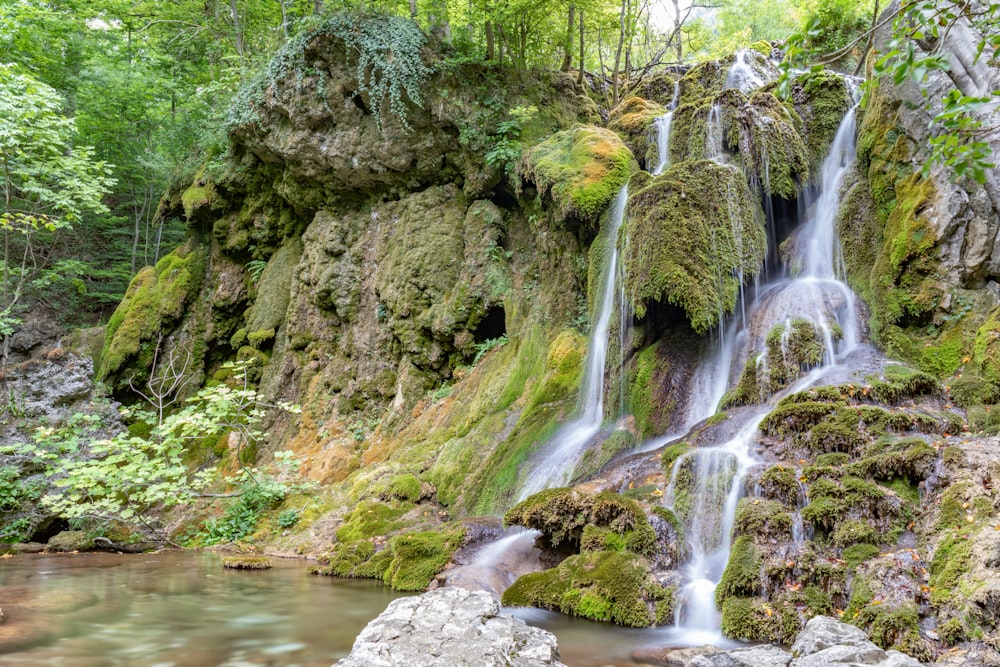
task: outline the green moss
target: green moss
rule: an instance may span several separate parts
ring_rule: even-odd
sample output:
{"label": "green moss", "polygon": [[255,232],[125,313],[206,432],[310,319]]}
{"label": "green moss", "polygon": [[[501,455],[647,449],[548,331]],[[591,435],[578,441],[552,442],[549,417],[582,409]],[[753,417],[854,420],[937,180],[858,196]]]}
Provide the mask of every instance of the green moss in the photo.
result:
{"label": "green moss", "polygon": [[964,535],[957,535],[949,533],[944,538],[937,546],[930,567],[931,602],[936,606],[948,603],[958,592],[959,580],[970,570],[972,555],[973,542]]}
{"label": "green moss", "polygon": [[1000,386],[984,379],[975,372],[965,372],[959,377],[950,380],[948,386],[949,395],[958,406],[968,408],[979,405],[993,405],[1000,401]]}
{"label": "green moss", "polygon": [[625,537],[609,529],[587,524],[584,528],[580,546],[581,551],[624,551],[626,547]]}
{"label": "green moss", "polygon": [[808,319],[795,318],[788,325],[779,322],[771,329],[766,338],[764,352],[759,355],[750,355],[744,367],[737,385],[723,400],[723,406],[756,404],[762,402],[809,370],[823,363],[825,348],[823,334],[819,327]]}
{"label": "green moss", "polygon": [[842,119],[852,102],[845,78],[829,70],[818,72],[807,72],[797,75],[791,80],[790,96],[795,109],[802,122],[803,138],[808,152],[810,168],[815,172],[820,166],[827,153]]}
{"label": "green moss", "polygon": [[337,539],[341,542],[350,542],[389,534],[403,525],[401,517],[413,508],[413,504],[390,504],[382,503],[372,500],[367,500],[358,503],[346,518],[344,523],[337,531]]}
{"label": "green moss", "polygon": [[879,536],[874,528],[866,521],[855,519],[851,519],[842,522],[836,526],[833,535],[833,542],[835,546],[844,547],[859,543],[870,544],[878,544],[879,540]]}
{"label": "green moss", "polygon": [[392,559],[385,571],[383,580],[397,590],[413,591],[426,589],[433,577],[443,570],[461,544],[466,530],[461,525],[446,530],[409,533],[393,537],[389,542],[388,550],[392,555]]}
{"label": "green moss", "polygon": [[683,308],[696,332],[703,333],[718,324],[720,316],[734,309],[742,280],[748,280],[759,272],[766,247],[758,206],[751,196],[744,176],[738,169],[711,161],[677,163],[655,179],[640,173],[632,180],[627,234],[629,239],[623,259],[626,270],[626,297],[640,319],[654,302],[669,303]]}
{"label": "green moss", "polygon": [[388,486],[387,492],[390,497],[399,500],[409,502],[417,502],[420,498],[422,494],[420,480],[413,474],[408,473],[397,476],[393,479]]}
{"label": "green moss", "polygon": [[647,170],[651,170],[657,163],[657,149],[653,127],[654,121],[666,112],[666,108],[657,103],[637,96],[631,96],[614,108],[609,115],[608,128],[619,134],[635,156],[646,165]]}
{"label": "green moss", "polygon": [[668,427],[675,407],[674,403],[663,399],[660,388],[669,379],[671,368],[666,352],[665,342],[661,340],[641,350],[630,363],[628,388],[628,409],[634,417],[640,437],[644,438],[663,433]]}
{"label": "green moss", "polygon": [[724,118],[724,122],[738,127],[738,146],[743,165],[755,175],[765,193],[791,199],[797,198],[800,183],[808,182],[809,175],[809,152],[800,135],[802,123],[794,109],[782,104],[772,93],[760,91],[752,94],[746,104],[738,108],[735,119]]}
{"label": "green moss", "polygon": [[721,608],[730,597],[752,596],[758,593],[761,587],[761,579],[760,572],[762,561],[751,537],[743,535],[736,538],[733,542],[728,563],[715,593],[716,603]]}
{"label": "green moss", "polygon": [[758,481],[761,496],[769,499],[778,501],[786,507],[795,507],[800,493],[798,480],[795,469],[789,466],[775,465],[765,470],[761,475]]}
{"label": "green moss", "polygon": [[976,331],[973,349],[973,363],[983,378],[992,383],[1000,383],[1000,307],[992,309],[983,325]]}
{"label": "green moss", "polygon": [[[101,357],[102,361],[100,379],[118,388],[127,385],[128,377],[140,382],[146,378],[153,361],[158,336],[168,334],[178,322],[201,286],[205,264],[205,253],[199,246],[189,243],[160,259],[156,266],[143,268],[133,279],[124,297],[107,324],[105,342]],[[126,373],[127,368],[134,372]]]}
{"label": "green moss", "polygon": [[634,627],[650,627],[659,619],[668,620],[673,591],[659,586],[650,577],[644,559],[626,552],[608,551],[595,551],[571,556],[554,568],[543,572],[527,574],[519,578],[502,595],[503,604],[513,606],[536,606],[556,610],[565,614]]}
{"label": "green moss", "polygon": [[587,494],[571,489],[562,488],[544,491],[530,497],[507,512],[504,519],[506,525],[519,525],[541,531],[551,546],[558,547],[564,543],[576,547],[580,545],[586,525],[608,528],[622,536],[628,549],[639,554],[651,555],[655,547],[656,534],[640,505],[635,501],[613,493]]}
{"label": "green moss", "polygon": [[275,331],[272,327],[271,329],[253,331],[247,334],[246,338],[249,345],[255,348],[260,348],[274,339],[275,335]]}
{"label": "green moss", "polygon": [[779,501],[756,498],[742,498],[737,507],[733,531],[736,536],[745,535],[782,540],[790,540],[792,529],[792,517]]}
{"label": "green moss", "polygon": [[919,614],[915,604],[910,602],[897,606],[882,604],[870,604],[858,610],[858,615],[850,622],[867,630],[872,641],[881,648],[901,651],[924,661],[933,660],[935,652],[919,635]]}
{"label": "green moss", "polygon": [[795,605],[782,600],[767,602],[758,598],[738,597],[734,596],[726,599],[721,606],[722,618],[721,632],[727,637],[749,641],[768,642],[787,645],[792,643],[800,630],[802,624]]}
{"label": "green moss", "polygon": [[526,152],[522,165],[524,176],[536,183],[540,192],[548,192],[565,218],[575,217],[593,226],[636,167],[631,151],[613,132],[598,127],[578,125],[571,129],[556,133]]}
{"label": "green moss", "polygon": [[675,462],[679,458],[690,450],[690,445],[686,442],[680,442],[669,446],[664,449],[660,456],[661,460],[661,465],[666,474],[670,474]]}
{"label": "green moss", "polygon": [[588,477],[601,469],[618,454],[635,446],[638,441],[633,433],[624,429],[620,429],[615,431],[599,444],[586,450],[574,470],[573,479],[580,479]]}

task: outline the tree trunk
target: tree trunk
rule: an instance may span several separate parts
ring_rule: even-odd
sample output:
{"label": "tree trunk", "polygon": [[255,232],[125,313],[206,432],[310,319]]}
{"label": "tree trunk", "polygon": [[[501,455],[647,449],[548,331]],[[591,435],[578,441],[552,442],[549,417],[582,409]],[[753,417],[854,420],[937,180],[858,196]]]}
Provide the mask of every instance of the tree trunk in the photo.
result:
{"label": "tree trunk", "polygon": [[676,49],[677,63],[679,64],[683,62],[683,42],[681,29],[682,25],[679,0],[673,0],[673,4],[675,13],[675,32],[674,37],[676,40]]}
{"label": "tree trunk", "polygon": [[495,41],[492,21],[487,20],[484,25],[486,41],[486,61],[492,61],[495,59]]}
{"label": "tree trunk", "polygon": [[236,50],[240,60],[241,69],[245,61],[244,46],[244,36],[238,10],[236,0],[230,0],[230,6],[235,36],[235,42]]}
{"label": "tree trunk", "polygon": [[625,17],[627,0],[622,0],[621,4],[619,24],[619,36],[612,75],[612,96],[611,107],[616,107],[619,101],[620,87],[619,76],[621,63],[621,59],[625,38]]}
{"label": "tree trunk", "polygon": [[568,16],[567,29],[564,42],[564,56],[561,68],[561,72],[569,72],[572,62],[572,51],[574,32],[575,8],[575,4],[570,4],[568,8]]}
{"label": "tree trunk", "polygon": [[416,0],[409,0],[409,6],[411,19],[414,21],[417,21],[418,11]]}
{"label": "tree trunk", "polygon": [[323,0],[313,0],[313,11],[314,15],[318,15],[322,13],[323,7]]}
{"label": "tree trunk", "polygon": [[578,85],[583,85],[585,68],[585,54],[584,31],[584,13],[582,8],[579,15],[579,70],[577,80]]}

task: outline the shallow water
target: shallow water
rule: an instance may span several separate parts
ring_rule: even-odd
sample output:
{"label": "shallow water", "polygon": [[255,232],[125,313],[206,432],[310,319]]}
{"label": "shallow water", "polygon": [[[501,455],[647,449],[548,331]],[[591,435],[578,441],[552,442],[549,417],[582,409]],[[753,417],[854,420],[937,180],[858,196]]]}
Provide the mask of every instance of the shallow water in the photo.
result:
{"label": "shallow water", "polygon": [[[275,559],[273,570],[250,572],[223,570],[218,553],[166,552],[157,554],[125,555],[104,554],[20,555],[0,561],[0,605],[6,618],[0,625],[0,667],[327,667],[348,654],[357,633],[399,595],[375,581],[307,576],[308,561]],[[557,635],[563,661],[571,667],[595,667],[632,664],[628,654],[639,645],[663,645],[663,630],[633,630],[570,618],[541,610],[507,610]]]}

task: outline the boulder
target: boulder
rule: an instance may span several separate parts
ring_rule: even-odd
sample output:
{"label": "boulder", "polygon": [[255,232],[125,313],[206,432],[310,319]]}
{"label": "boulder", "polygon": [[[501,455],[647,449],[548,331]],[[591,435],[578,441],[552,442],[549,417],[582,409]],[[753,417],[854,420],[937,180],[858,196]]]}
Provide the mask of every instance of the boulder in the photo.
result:
{"label": "boulder", "polygon": [[490,593],[446,587],[414,597],[401,598],[394,601],[359,634],[349,656],[336,663],[340,667],[386,667],[398,665],[419,665],[427,667],[545,667],[561,667],[555,636],[549,632],[529,626],[519,619],[501,613],[498,601]]}
{"label": "boulder", "polygon": [[687,663],[684,667],[788,667],[791,657],[787,652],[771,645],[762,645],[733,651],[710,654],[704,654],[696,657]]}
{"label": "boulder", "polygon": [[919,667],[920,662],[897,651],[885,651],[869,641],[865,632],[856,627],[839,622],[832,618],[821,616],[817,616],[809,621],[792,646],[793,660],[790,667],[826,667],[872,665],[880,667]]}

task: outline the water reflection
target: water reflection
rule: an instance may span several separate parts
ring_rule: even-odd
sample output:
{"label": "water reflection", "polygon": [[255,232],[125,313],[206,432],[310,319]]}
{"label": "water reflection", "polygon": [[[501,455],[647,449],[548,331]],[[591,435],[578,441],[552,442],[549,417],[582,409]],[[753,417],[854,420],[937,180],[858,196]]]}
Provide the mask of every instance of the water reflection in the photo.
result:
{"label": "water reflection", "polygon": [[[256,572],[222,570],[217,554],[189,552],[168,552],[149,555],[78,554],[74,555],[21,555],[0,561],[0,604],[6,619],[0,626],[0,667],[328,667],[347,654],[361,629],[399,595],[372,580],[345,580],[305,575],[306,561],[275,559],[274,569]],[[540,610],[511,609],[518,617],[556,633],[563,662],[571,667],[598,667],[633,664],[628,655],[636,646],[669,646],[663,630],[637,630],[590,622]]]}
{"label": "water reflection", "polygon": [[256,666],[327,667],[350,651],[355,635],[393,599],[399,595],[370,580],[342,580],[304,575],[306,562],[276,560],[274,569],[263,572],[240,572],[221,569],[218,555],[197,553],[167,553],[151,555],[120,556],[107,554],[17,556],[0,562],[0,603],[6,618],[0,626],[0,662],[4,667],[51,666],[94,667],[140,666],[159,667],[251,667]]}

